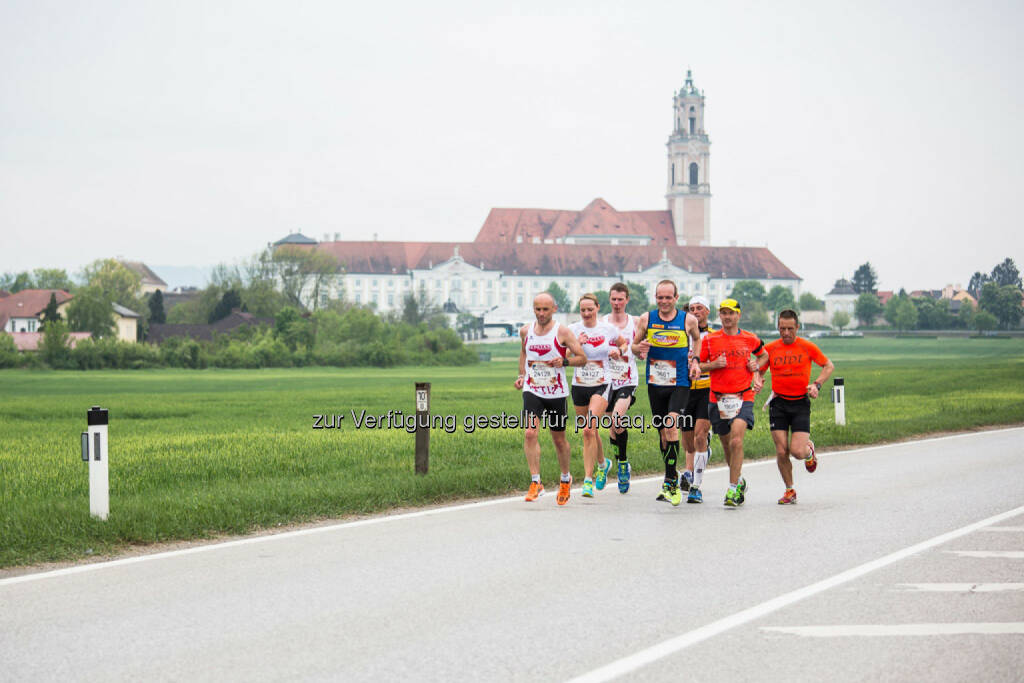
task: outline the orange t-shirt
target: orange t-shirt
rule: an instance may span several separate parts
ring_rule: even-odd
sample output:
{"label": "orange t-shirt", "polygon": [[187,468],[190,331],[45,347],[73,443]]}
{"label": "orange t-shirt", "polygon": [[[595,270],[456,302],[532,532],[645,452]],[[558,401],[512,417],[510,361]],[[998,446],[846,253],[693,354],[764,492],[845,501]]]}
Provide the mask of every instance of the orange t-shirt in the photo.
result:
{"label": "orange t-shirt", "polygon": [[792,344],[787,345],[780,339],[766,345],[765,349],[769,354],[769,364],[768,368],[771,372],[772,391],[778,396],[789,399],[802,398],[807,394],[807,388],[810,382],[811,366],[812,361],[820,366],[824,366],[829,360],[813,342],[797,337]]}
{"label": "orange t-shirt", "polygon": [[743,401],[752,401],[754,394],[750,388],[753,375],[747,368],[747,362],[751,353],[759,353],[763,347],[763,342],[755,335],[741,329],[734,335],[728,335],[721,329],[708,334],[704,339],[701,346],[700,362],[710,362],[724,353],[727,359],[727,367],[710,370],[711,402],[717,402],[717,395],[727,393],[743,393]]}

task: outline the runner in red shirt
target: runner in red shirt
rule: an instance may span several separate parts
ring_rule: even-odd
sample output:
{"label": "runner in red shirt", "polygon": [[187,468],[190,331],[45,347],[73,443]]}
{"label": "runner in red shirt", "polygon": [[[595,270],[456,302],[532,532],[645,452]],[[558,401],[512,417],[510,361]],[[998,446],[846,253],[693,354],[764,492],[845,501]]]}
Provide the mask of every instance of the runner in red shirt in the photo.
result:
{"label": "runner in red shirt", "polygon": [[754,427],[753,401],[755,393],[761,389],[763,378],[756,364],[751,368],[751,353],[760,359],[767,356],[762,342],[755,334],[738,329],[741,312],[739,301],[727,299],[719,303],[719,313],[722,329],[707,335],[702,343],[700,357],[700,371],[710,371],[710,394],[708,411],[712,429],[719,436],[723,446],[725,460],[730,469],[730,486],[723,503],[730,508],[743,504],[747,482],[741,477],[744,433]]}
{"label": "runner in red shirt", "polygon": [[[790,456],[803,460],[807,471],[814,472],[817,466],[813,442],[809,439],[810,427],[811,399],[817,397],[822,385],[832,374],[834,366],[815,344],[797,336],[799,323],[796,311],[786,309],[777,314],[780,339],[769,343],[765,348],[769,356],[759,362],[761,370],[769,368],[772,380],[772,394],[768,400],[770,428],[776,451],[778,469],[786,487],[783,497],[778,500],[779,504],[792,504],[797,502],[793,479]],[[811,384],[810,379],[812,361],[823,368],[816,380]]]}

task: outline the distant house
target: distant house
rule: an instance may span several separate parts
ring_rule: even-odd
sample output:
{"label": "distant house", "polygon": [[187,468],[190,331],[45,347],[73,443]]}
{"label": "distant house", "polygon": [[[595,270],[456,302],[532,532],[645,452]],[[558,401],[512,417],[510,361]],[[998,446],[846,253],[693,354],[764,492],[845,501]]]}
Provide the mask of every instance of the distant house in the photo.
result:
{"label": "distant house", "polygon": [[140,286],[142,294],[150,294],[158,290],[164,292],[168,289],[167,283],[154,273],[145,263],[132,261],[121,261],[120,263],[140,276]]}
{"label": "distant house", "polygon": [[8,332],[37,332],[40,328],[40,317],[49,303],[51,295],[55,296],[58,307],[58,311],[65,320],[67,303],[74,297],[64,290],[41,289],[27,289],[14,294],[0,298],[0,330]]}
{"label": "distant house", "polygon": [[112,305],[118,340],[130,342],[135,342],[138,338],[138,321],[141,316],[137,313],[121,305],[114,303]]}
{"label": "distant house", "polygon": [[212,341],[215,335],[228,333],[241,326],[271,326],[275,321],[271,318],[260,318],[246,312],[241,312],[236,309],[225,318],[212,324],[154,324],[150,326],[147,342],[158,344],[172,337],[185,337],[203,341]]}
{"label": "distant house", "polygon": [[857,327],[858,321],[854,312],[856,300],[858,296],[850,281],[842,278],[835,282],[833,289],[825,295],[826,315],[827,324],[831,324],[832,318],[836,312],[846,312],[850,317],[851,321],[848,327]]}
{"label": "distant house", "polygon": [[893,290],[880,290],[875,293],[878,297],[880,304],[884,307],[895,294]]}
{"label": "distant house", "polygon": [[[16,346],[19,351],[28,352],[37,352],[42,340],[43,333],[39,332],[18,332],[11,334]],[[82,340],[91,338],[92,334],[89,332],[71,332],[68,336],[67,346],[74,349],[78,342]]]}

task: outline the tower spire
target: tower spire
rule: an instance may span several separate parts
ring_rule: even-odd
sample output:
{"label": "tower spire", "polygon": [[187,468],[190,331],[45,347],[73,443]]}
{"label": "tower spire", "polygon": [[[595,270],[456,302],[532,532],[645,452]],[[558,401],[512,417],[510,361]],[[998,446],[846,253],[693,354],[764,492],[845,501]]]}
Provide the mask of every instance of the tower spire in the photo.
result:
{"label": "tower spire", "polygon": [[709,140],[704,125],[704,94],[694,85],[692,69],[687,68],[684,85],[674,96],[674,126],[668,142],[668,185],[666,197],[673,221],[677,243],[681,245],[697,246],[710,244],[710,225]]}

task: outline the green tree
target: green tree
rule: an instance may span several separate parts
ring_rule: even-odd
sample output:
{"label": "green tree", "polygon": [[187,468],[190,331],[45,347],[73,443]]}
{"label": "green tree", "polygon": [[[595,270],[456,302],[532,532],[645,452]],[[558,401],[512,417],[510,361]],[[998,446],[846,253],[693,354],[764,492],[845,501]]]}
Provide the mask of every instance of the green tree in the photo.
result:
{"label": "green tree", "polygon": [[319,307],[321,292],[334,276],[342,271],[336,259],[326,251],[306,246],[294,245],[282,245],[277,247],[268,247],[260,257],[264,272],[273,273],[281,285],[281,290],[289,304],[302,309]]}
{"label": "green tree", "polygon": [[980,333],[994,330],[998,326],[998,322],[997,318],[986,310],[981,310],[975,314],[973,322],[974,328]]}
{"label": "green tree", "polygon": [[874,269],[868,261],[857,268],[852,279],[851,284],[855,292],[859,294],[866,292],[877,293],[877,276]]}
{"label": "green tree", "polygon": [[45,327],[52,322],[59,322],[63,320],[59,313],[55,293],[51,293],[50,299],[42,314],[42,323],[41,330],[45,330]]}
{"label": "green tree", "polygon": [[8,333],[0,331],[0,368],[7,368],[14,367],[20,364],[21,360],[20,352],[18,350],[13,337]]}
{"label": "green tree", "polygon": [[963,329],[973,329],[974,319],[976,312],[975,305],[969,300],[962,300],[956,316],[956,320],[957,326]]}
{"label": "green tree", "polygon": [[763,303],[765,299],[766,293],[764,286],[759,282],[754,280],[741,280],[736,282],[729,297],[737,300],[743,308],[752,303]]}
{"label": "green tree", "polygon": [[33,272],[34,287],[40,289],[53,289],[62,290],[70,292],[74,289],[74,284],[68,276],[65,270],[59,269],[37,268]]}
{"label": "green tree", "polygon": [[149,321],[150,325],[155,324],[161,324],[165,323],[167,318],[164,307],[162,291],[156,290],[150,297],[148,302],[149,314]]}
{"label": "green tree", "polygon": [[803,292],[799,299],[799,310],[804,311],[821,311],[825,310],[825,303],[823,300],[819,299],[809,292]]}
{"label": "green tree", "polygon": [[52,368],[65,368],[69,366],[70,358],[70,350],[68,346],[69,333],[67,325],[59,321],[53,321],[47,325],[43,334],[39,350],[44,361]]}
{"label": "green tree", "polygon": [[[639,316],[653,308],[647,289],[644,285],[636,282],[626,282],[630,292],[629,301],[626,307],[625,312],[631,315]],[[601,313],[611,313],[610,303],[606,311],[602,305]],[[609,294],[604,291],[605,297]],[[603,301],[599,295],[598,299]]]}
{"label": "green tree", "polygon": [[789,309],[797,309],[797,303],[790,289],[780,285],[775,285],[767,294],[765,300],[765,304],[768,310],[776,313],[782,310]]}
{"label": "green tree", "polygon": [[979,307],[995,316],[1000,326],[1005,329],[1010,329],[1018,325],[1024,312],[1022,307],[1021,290],[1013,285],[998,286],[995,282],[990,281],[983,285],[979,302]]}
{"label": "green tree", "polygon": [[401,316],[401,320],[406,323],[413,325],[417,325],[430,319],[431,317],[440,313],[440,308],[436,306],[426,293],[425,289],[421,289],[415,296],[410,292],[404,296]]}
{"label": "green tree", "polygon": [[[599,312],[602,314],[606,314],[611,312],[610,297],[609,292],[602,290],[594,293],[598,300],[599,304]],[[627,310],[629,308],[627,304]]]}
{"label": "green tree", "polygon": [[572,305],[569,299],[568,293],[553,280],[544,291],[551,295],[554,300],[559,312],[569,312],[573,310]]}
{"label": "green tree", "polygon": [[869,326],[873,324],[874,320],[882,314],[883,308],[876,293],[870,292],[862,292],[855,301],[854,314],[863,326]]}
{"label": "green tree", "polygon": [[1009,285],[1019,289],[1023,287],[1019,271],[1014,262],[1011,258],[1007,257],[1002,263],[996,265],[993,270],[990,278],[992,282],[1001,287]]}
{"label": "green tree", "polygon": [[754,301],[756,302],[750,303],[742,304],[741,308],[742,312],[741,326],[751,329],[758,330],[765,330],[771,327],[771,322],[767,311],[763,303]]}
{"label": "green tree", "polygon": [[836,311],[832,317],[832,325],[838,328],[841,332],[851,321],[850,315],[844,311]]}
{"label": "green tree", "polygon": [[967,292],[977,300],[980,296],[981,290],[984,284],[989,281],[989,276],[980,272],[976,271],[972,276],[968,285]]}
{"label": "green tree", "polygon": [[212,324],[227,317],[235,308],[241,308],[242,303],[241,296],[235,288],[229,288],[222,296],[220,300],[208,318],[208,323]]}
{"label": "green tree", "polygon": [[945,299],[936,300],[928,298],[915,298],[913,302],[918,312],[918,329],[949,329],[952,325],[952,316],[949,311],[949,302]]}
{"label": "green tree", "polygon": [[139,297],[141,278],[138,274],[114,259],[99,259],[86,266],[83,272],[83,278],[89,287],[96,288],[101,292],[108,302],[119,304],[133,310],[140,310]]}
{"label": "green tree", "polygon": [[34,285],[31,274],[27,272],[16,273],[18,274],[7,272],[0,279],[0,290],[5,290],[11,293],[16,293],[26,289],[33,289]]}
{"label": "green tree", "polygon": [[903,290],[900,295],[892,297],[886,305],[884,314],[887,321],[900,332],[916,328],[918,315],[917,309]]}
{"label": "green tree", "polygon": [[89,285],[79,289],[75,296],[71,301],[67,309],[69,325],[73,331],[90,331],[96,339],[111,335],[114,331],[112,303],[105,293],[99,286]]}

